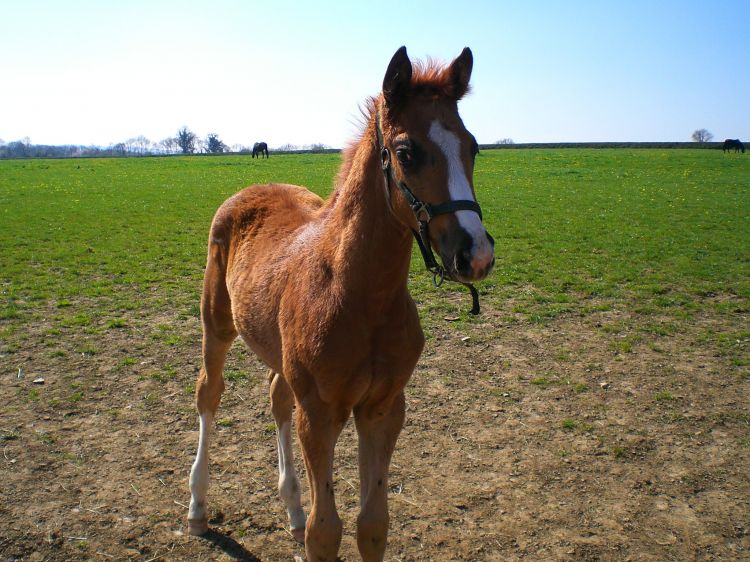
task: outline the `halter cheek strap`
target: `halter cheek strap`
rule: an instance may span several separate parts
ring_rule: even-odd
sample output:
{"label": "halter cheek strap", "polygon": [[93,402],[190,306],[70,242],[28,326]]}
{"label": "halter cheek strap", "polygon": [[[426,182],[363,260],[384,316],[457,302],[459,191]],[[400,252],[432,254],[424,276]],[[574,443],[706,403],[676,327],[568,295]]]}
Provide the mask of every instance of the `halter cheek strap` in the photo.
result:
{"label": "halter cheek strap", "polygon": [[476,315],[480,312],[479,297],[478,292],[473,284],[455,280],[445,268],[437,262],[431,247],[428,225],[431,219],[439,215],[452,213],[461,210],[467,210],[476,212],[482,218],[481,208],[476,201],[468,200],[451,200],[443,203],[435,204],[426,203],[418,199],[405,183],[396,179],[393,175],[390,152],[385,145],[380,123],[380,114],[376,111],[376,129],[378,145],[381,151],[381,164],[384,177],[384,183],[386,199],[392,211],[391,198],[391,181],[396,184],[407,201],[415,216],[419,225],[419,231],[411,229],[414,237],[418,245],[427,270],[433,274],[433,283],[437,288],[447,279],[461,283],[469,289],[472,297],[472,308],[469,313]]}

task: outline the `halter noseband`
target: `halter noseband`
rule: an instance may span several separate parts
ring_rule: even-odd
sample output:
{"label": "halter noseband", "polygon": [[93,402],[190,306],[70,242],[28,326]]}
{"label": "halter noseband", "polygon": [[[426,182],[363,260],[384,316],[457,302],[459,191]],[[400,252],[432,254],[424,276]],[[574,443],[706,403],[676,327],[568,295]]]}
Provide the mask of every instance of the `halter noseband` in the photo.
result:
{"label": "halter noseband", "polygon": [[391,198],[391,181],[396,184],[406,199],[416,218],[419,225],[419,231],[411,229],[413,235],[419,247],[426,268],[433,276],[433,283],[437,288],[447,279],[461,283],[469,289],[472,297],[472,307],[470,313],[475,315],[479,313],[480,309],[478,292],[473,284],[456,280],[451,275],[435,258],[430,242],[428,226],[431,219],[439,215],[452,213],[461,210],[467,210],[476,212],[482,218],[481,208],[476,201],[468,200],[451,200],[443,203],[435,204],[426,203],[417,198],[405,183],[396,179],[393,175],[390,152],[385,145],[380,123],[380,114],[376,111],[376,129],[378,146],[381,152],[381,164],[384,177],[387,202],[392,211]]}

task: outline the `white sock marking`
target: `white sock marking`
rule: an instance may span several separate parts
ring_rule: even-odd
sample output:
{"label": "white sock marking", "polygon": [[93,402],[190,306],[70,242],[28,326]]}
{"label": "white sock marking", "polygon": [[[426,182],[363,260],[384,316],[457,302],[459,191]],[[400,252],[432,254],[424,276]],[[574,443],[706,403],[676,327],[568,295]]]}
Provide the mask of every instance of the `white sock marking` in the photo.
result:
{"label": "white sock marking", "polygon": [[305,529],[306,516],[301,505],[301,494],[300,485],[294,465],[291,429],[291,422],[284,422],[277,430],[277,437],[279,468],[279,480],[278,485],[279,493],[287,508],[291,529]]}
{"label": "white sock marking", "polygon": [[208,458],[208,451],[209,439],[213,421],[213,414],[206,412],[199,417],[200,426],[198,450],[190,475],[190,482],[191,498],[188,518],[194,520],[200,520],[205,519],[207,515],[206,506],[206,497],[209,483]]}

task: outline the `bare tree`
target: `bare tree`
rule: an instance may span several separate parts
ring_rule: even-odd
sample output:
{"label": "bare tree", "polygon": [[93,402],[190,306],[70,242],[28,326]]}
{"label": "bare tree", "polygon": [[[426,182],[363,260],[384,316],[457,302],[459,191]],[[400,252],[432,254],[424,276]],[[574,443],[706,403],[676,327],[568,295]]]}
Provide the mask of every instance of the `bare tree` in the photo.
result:
{"label": "bare tree", "polygon": [[195,152],[196,148],[196,142],[199,140],[196,134],[186,127],[184,126],[177,132],[176,142],[183,154],[191,154]]}
{"label": "bare tree", "polygon": [[140,135],[134,138],[134,146],[137,152],[142,155],[148,153],[151,146],[151,141],[143,135]]}
{"label": "bare tree", "polygon": [[158,144],[162,151],[168,154],[174,154],[179,148],[176,137],[169,137],[160,141]]}
{"label": "bare tree", "polygon": [[126,152],[132,154],[143,155],[148,153],[151,143],[145,136],[139,134],[139,136],[130,138],[125,141],[121,144],[124,144],[126,148]]}
{"label": "bare tree", "polygon": [[692,137],[693,141],[701,143],[708,142],[713,138],[713,135],[707,130],[705,128],[699,129],[693,132]]}
{"label": "bare tree", "polygon": [[505,138],[497,141],[496,142],[497,145],[510,145],[514,144],[514,142],[512,138]]}
{"label": "bare tree", "polygon": [[330,148],[329,146],[323,143],[314,143],[303,147],[306,149],[314,153],[322,152]]}

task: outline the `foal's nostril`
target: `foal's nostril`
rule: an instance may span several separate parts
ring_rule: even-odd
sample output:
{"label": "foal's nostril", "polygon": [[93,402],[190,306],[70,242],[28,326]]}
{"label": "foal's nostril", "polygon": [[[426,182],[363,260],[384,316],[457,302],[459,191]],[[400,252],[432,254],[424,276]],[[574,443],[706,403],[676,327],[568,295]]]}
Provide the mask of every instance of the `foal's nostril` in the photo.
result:
{"label": "foal's nostril", "polygon": [[463,250],[458,253],[456,257],[456,267],[458,272],[464,274],[470,273],[471,269],[472,253],[470,249],[468,250]]}

